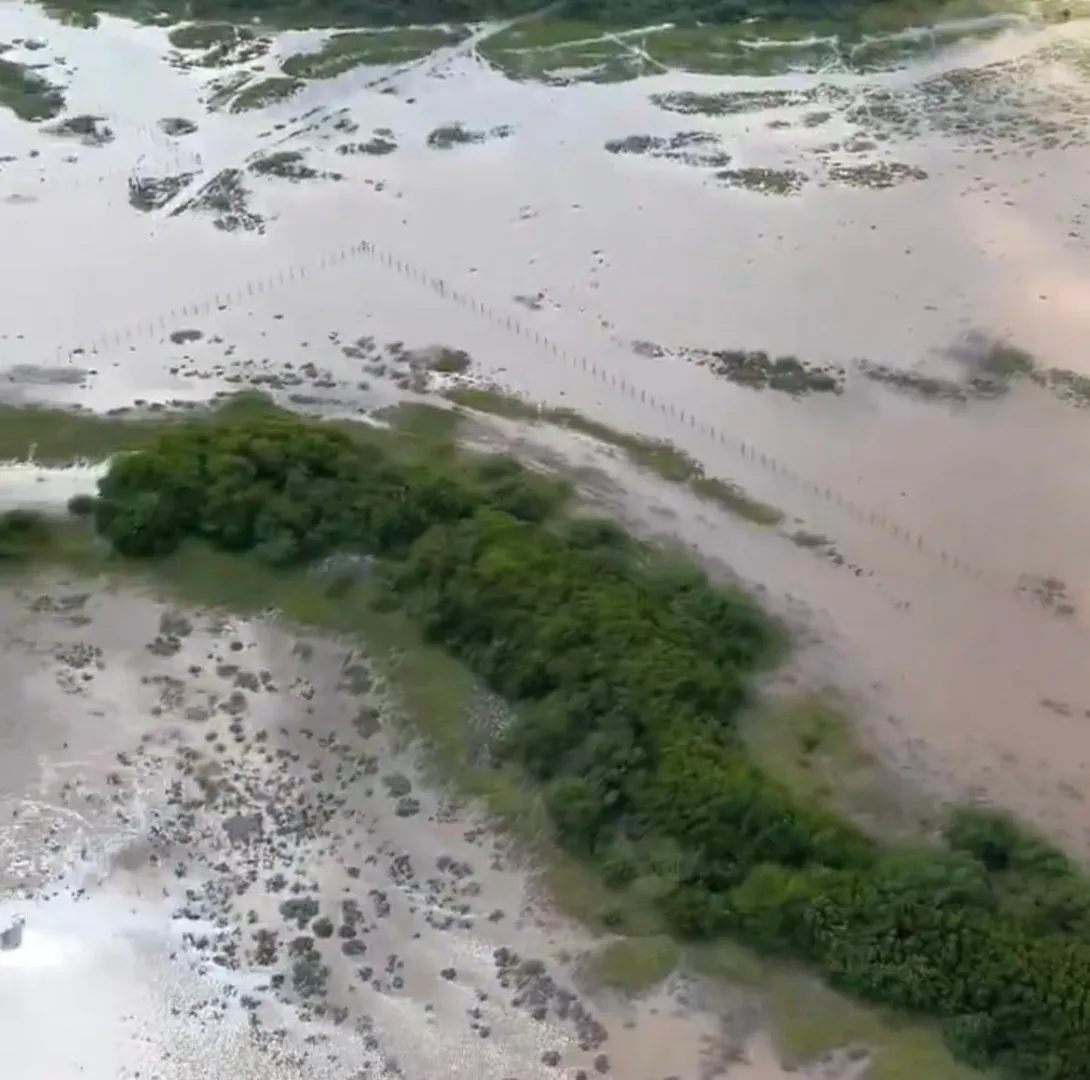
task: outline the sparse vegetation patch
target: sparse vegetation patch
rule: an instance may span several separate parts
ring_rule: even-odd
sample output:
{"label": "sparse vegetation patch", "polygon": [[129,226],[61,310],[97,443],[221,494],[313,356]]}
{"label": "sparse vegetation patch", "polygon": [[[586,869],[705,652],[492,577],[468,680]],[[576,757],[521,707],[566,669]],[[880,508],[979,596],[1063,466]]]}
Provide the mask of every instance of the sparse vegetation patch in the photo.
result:
{"label": "sparse vegetation patch", "polygon": [[468,35],[463,27],[432,26],[332,33],[319,50],[291,55],[280,66],[285,75],[308,79],[333,78],[356,67],[408,63],[420,60],[440,48],[456,44]]}
{"label": "sparse vegetation patch", "polygon": [[50,81],[31,67],[0,57],[0,106],[11,110],[19,119],[29,122],[39,122],[53,119],[63,112],[66,103],[63,89]]}
{"label": "sparse vegetation patch", "polygon": [[257,80],[245,86],[234,95],[230,103],[230,111],[236,113],[260,109],[289,99],[305,86],[302,80],[280,76],[269,76]]}
{"label": "sparse vegetation patch", "polygon": [[771,527],[779,524],[784,516],[779,510],[755,499],[735,484],[707,475],[697,461],[667,442],[619,431],[568,408],[542,408],[495,389],[474,387],[455,387],[444,395],[462,407],[512,419],[547,423],[574,431],[621,450],[633,464],[654,472],[669,481],[686,485],[698,496],[716,504],[728,512],[761,526]]}
{"label": "sparse vegetation patch", "polygon": [[426,143],[432,149],[448,150],[458,146],[479,144],[491,139],[504,139],[513,135],[513,128],[508,125],[500,125],[487,131],[470,129],[459,123],[437,127],[427,136]]}

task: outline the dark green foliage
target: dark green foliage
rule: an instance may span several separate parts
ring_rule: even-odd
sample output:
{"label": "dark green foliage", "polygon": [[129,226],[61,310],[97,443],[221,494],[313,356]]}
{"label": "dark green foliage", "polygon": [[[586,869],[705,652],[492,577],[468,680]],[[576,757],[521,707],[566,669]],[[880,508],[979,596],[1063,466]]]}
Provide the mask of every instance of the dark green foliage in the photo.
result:
{"label": "dark green foliage", "polygon": [[405,456],[331,426],[293,419],[246,417],[229,422],[177,427],[144,450],[116,460],[101,484],[95,524],[121,554],[156,555],[191,537],[278,563],[299,563],[341,551],[374,556],[385,603],[404,606],[432,641],[439,643],[519,708],[500,749],[540,786],[561,843],[596,860],[610,884],[650,883],[665,915],[680,934],[737,933],[763,949],[807,960],[837,986],[861,998],[942,1019],[949,1043],[961,1058],[1025,1080],[1082,1080],[1090,1061],[1090,885],[1065,857],[1000,815],[966,807],[950,816],[944,845],[882,849],[849,822],[800,800],[748,760],[734,723],[749,697],[749,676],[779,650],[779,631],[742,591],[713,588],[696,568],[656,555],[608,523],[566,516],[564,487],[533,475],[509,458],[475,459],[434,443],[430,455]]}
{"label": "dark green foliage", "polygon": [[94,513],[96,502],[95,496],[85,493],[72,496],[68,501],[67,506],[68,513],[76,517],[87,517]]}
{"label": "dark green foliage", "polygon": [[9,510],[0,514],[0,561],[22,559],[30,557],[47,541],[50,535],[49,519],[37,511],[22,508]]}

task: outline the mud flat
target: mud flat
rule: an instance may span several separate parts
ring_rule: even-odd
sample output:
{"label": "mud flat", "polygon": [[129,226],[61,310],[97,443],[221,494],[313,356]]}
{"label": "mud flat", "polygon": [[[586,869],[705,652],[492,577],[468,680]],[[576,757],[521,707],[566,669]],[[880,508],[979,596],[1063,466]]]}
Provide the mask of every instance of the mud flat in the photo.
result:
{"label": "mud flat", "polygon": [[[27,919],[22,946],[0,957],[8,1061],[25,1077],[126,1077],[142,1067],[170,1077],[278,1075],[303,1066],[310,1075],[355,1077],[365,1067],[380,1075],[537,1076],[558,1068],[638,1077],[695,1076],[714,1060],[715,1022],[664,993],[627,1009],[593,1003],[575,991],[569,957],[591,944],[584,933],[547,915],[524,869],[471,811],[434,792],[404,748],[388,685],[371,658],[358,651],[271,625],[204,611],[183,613],[130,593],[108,593],[85,581],[44,581],[4,586],[3,661],[6,684],[17,688],[3,722],[2,913]],[[59,1015],[75,1021],[65,1041],[46,1037]]]}
{"label": "mud flat", "polygon": [[[0,955],[8,1061],[30,1080],[80,1075],[103,1080],[149,1071],[169,1078],[290,1075],[300,1068],[315,1076],[471,1077],[617,1075],[638,1078],[729,1076],[765,1080],[786,1076],[769,1041],[759,995],[726,992],[694,976],[671,976],[636,1000],[585,986],[600,940],[556,913],[525,860],[468,805],[430,783],[406,742],[404,700],[390,676],[388,641],[373,654],[271,621],[232,616],[224,609],[184,609],[90,579],[46,577],[4,584],[1,666],[12,695],[4,717],[0,846],[0,922],[25,919],[22,943]],[[406,683],[410,703],[432,707],[452,693],[483,722],[496,722],[503,705],[459,683],[459,672],[432,654],[427,682]],[[823,1076],[856,1074],[865,1055],[861,1047],[847,1059],[823,1053]],[[68,1038],[47,1037],[63,1016]],[[408,660],[412,680],[422,675],[421,660]]]}

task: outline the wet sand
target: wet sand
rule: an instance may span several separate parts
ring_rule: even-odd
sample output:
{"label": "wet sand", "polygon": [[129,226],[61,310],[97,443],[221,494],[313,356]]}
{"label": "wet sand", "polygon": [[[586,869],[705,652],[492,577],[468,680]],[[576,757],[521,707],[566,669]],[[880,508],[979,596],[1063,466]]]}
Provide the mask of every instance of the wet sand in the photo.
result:
{"label": "wet sand", "polygon": [[[548,912],[517,857],[474,816],[423,784],[412,756],[397,749],[396,704],[365,655],[265,624],[180,613],[133,595],[109,595],[83,582],[40,582],[20,591],[4,588],[1,666],[10,693],[0,736],[3,797],[0,813],[0,923],[21,913],[27,922],[20,948],[0,954],[0,993],[6,1060],[21,1078],[287,1076],[504,1077],[614,1075],[650,1080],[721,1075],[730,1059],[743,1060],[753,1021],[700,1008],[701,988],[680,978],[637,1003],[584,996],[574,979],[574,964],[591,942],[586,934]],[[771,1077],[768,1045],[754,1042],[754,1076]],[[50,1035],[63,1017],[65,1039]]]}

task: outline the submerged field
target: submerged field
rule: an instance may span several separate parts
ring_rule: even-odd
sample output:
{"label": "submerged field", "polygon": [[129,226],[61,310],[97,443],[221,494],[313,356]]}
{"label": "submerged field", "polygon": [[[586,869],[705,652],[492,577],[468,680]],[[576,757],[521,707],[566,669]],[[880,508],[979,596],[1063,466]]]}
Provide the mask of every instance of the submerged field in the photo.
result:
{"label": "submerged field", "polygon": [[[409,18],[375,10],[194,7],[198,22],[110,3],[92,11],[0,5],[0,223],[13,255],[0,271],[6,313],[0,413],[0,508],[60,509],[93,487],[116,450],[140,450],[243,389],[327,421],[395,462],[359,499],[294,480],[307,509],[271,506],[255,540],[211,521],[246,500],[244,487],[188,508],[178,550],[138,478],[114,520],[21,518],[2,537],[6,684],[15,688],[1,735],[0,922],[26,917],[24,945],[0,954],[0,1012],[17,1017],[16,1070],[27,1078],[317,1075],[701,1077],[967,1078],[992,1065],[1015,1076],[1071,1076],[1081,1030],[1063,992],[1010,1005],[1001,1031],[922,922],[961,942],[996,1001],[1030,968],[1053,988],[1084,917],[1082,865],[1089,857],[1085,673],[1088,390],[1084,188],[1090,40],[1080,5],[845,5],[801,22],[791,9],[677,27],[656,9],[505,11],[491,21],[423,6]],[[951,807],[969,802],[1012,810],[1076,861],[1016,834],[945,830]],[[692,561],[729,589],[730,601],[678,599]],[[422,491],[361,527],[348,519],[389,483],[402,491]],[[665,646],[643,623],[649,596],[675,603]],[[911,955],[895,952],[871,901],[912,927]],[[533,468],[467,465],[461,446],[510,453]],[[796,898],[854,927],[845,937],[796,913]],[[269,403],[244,396],[223,406],[236,420],[268,417]],[[449,535],[418,549],[420,524],[444,518]],[[72,1016],[72,1039],[46,1039],[59,1009]],[[521,523],[465,516],[478,499]],[[138,533],[165,545],[111,557]],[[593,569],[574,586],[550,561]],[[693,760],[718,761],[727,778],[692,771]],[[382,551],[344,541],[382,534]],[[908,1025],[888,1005],[925,1015]]]}

